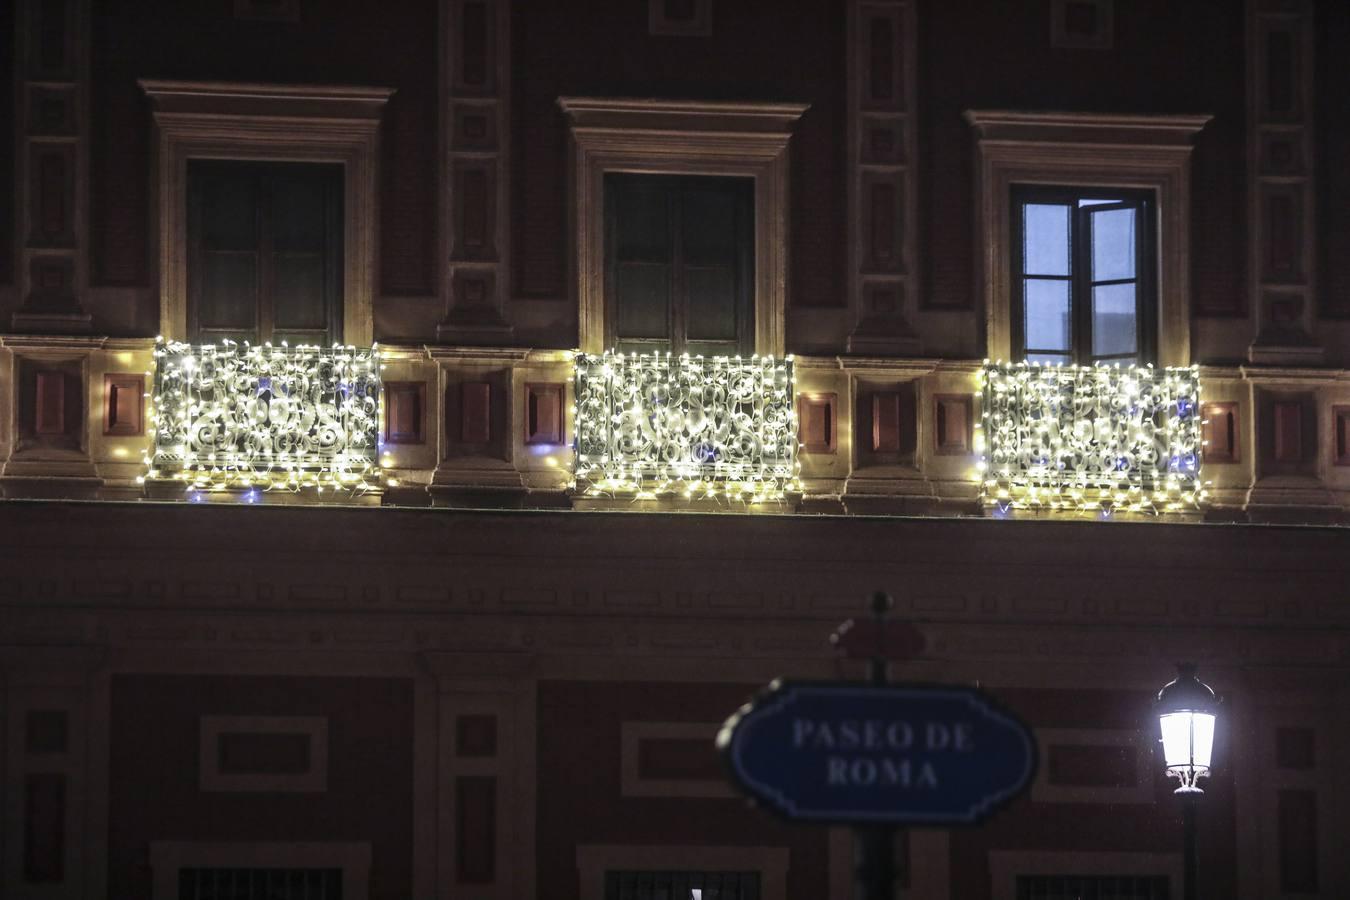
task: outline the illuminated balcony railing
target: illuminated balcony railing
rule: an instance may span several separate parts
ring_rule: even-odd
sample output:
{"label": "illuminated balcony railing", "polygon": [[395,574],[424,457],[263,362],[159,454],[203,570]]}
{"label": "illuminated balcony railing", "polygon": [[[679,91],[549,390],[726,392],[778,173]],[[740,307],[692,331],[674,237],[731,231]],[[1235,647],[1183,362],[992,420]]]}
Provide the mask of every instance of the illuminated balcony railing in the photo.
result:
{"label": "illuminated balcony railing", "polygon": [[380,381],[378,350],[345,346],[253,346],[227,341],[218,346],[198,346],[162,341],[157,345],[152,420],[153,427],[148,478],[178,479],[199,490],[238,487],[298,489],[302,487],[333,488],[362,491],[379,483],[378,444]]}
{"label": "illuminated balcony railing", "polygon": [[634,355],[607,353],[600,356],[580,354],[576,361],[576,473],[578,489],[589,495],[721,497],[753,502],[777,499],[798,488],[797,434],[791,361],[762,357],[674,357],[668,354]]}
{"label": "illuminated balcony railing", "polygon": [[1036,507],[1144,511],[1174,511],[1198,505],[1205,493],[1199,476],[1201,433],[1198,368],[1040,366],[1021,364],[987,364],[982,373],[983,402],[981,471],[985,501],[999,507]]}

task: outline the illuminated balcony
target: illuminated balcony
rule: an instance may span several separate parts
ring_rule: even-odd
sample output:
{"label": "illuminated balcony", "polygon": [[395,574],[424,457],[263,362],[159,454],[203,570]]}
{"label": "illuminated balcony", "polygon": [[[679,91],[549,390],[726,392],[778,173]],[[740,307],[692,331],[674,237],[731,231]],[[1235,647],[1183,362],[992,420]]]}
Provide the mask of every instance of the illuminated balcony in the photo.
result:
{"label": "illuminated balcony", "polygon": [[178,480],[197,490],[332,488],[360,493],[379,484],[378,440],[380,387],[378,351],[373,348],[251,345],[227,341],[218,346],[194,346],[173,342],[157,343],[148,479]]}
{"label": "illuminated balcony", "polygon": [[576,359],[576,478],[578,491],[588,496],[679,497],[694,498],[719,497],[751,502],[773,501],[798,488],[797,423],[793,405],[792,361],[761,357],[674,357],[668,354],[632,355],[608,353],[599,356],[581,354]]}
{"label": "illuminated balcony", "polygon": [[1173,512],[1196,507],[1206,496],[1199,473],[1202,436],[1198,367],[1183,368],[1046,366],[1023,364],[987,364],[982,371],[983,404],[981,476],[986,503],[997,507],[1110,510]]}

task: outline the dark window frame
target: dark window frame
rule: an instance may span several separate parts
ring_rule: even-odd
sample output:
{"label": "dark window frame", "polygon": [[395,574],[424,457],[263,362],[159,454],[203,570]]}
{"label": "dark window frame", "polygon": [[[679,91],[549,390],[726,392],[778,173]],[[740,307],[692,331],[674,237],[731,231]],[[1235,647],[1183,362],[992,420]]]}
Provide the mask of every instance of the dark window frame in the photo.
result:
{"label": "dark window frame", "polygon": [[[1129,355],[1095,356],[1092,352],[1092,287],[1132,281],[1136,284],[1136,358],[1139,365],[1158,362],[1158,271],[1159,261],[1157,203],[1154,190],[1083,186],[1057,186],[1034,184],[1014,184],[1010,197],[1011,311],[1011,346],[1014,360],[1022,361],[1039,349],[1026,347],[1025,306],[1024,207],[1029,204],[1067,205],[1071,208],[1070,223],[1069,274],[1061,279],[1070,283],[1070,325],[1069,348],[1070,362],[1091,366],[1096,360],[1106,364]],[[1135,279],[1091,280],[1091,213],[1128,208],[1136,209]],[[1123,200],[1112,204],[1079,205],[1083,201]],[[1060,280],[1057,276],[1033,275],[1029,277]]]}
{"label": "dark window frame", "polygon": [[[190,343],[212,343],[223,338],[238,339],[243,336],[251,342],[278,342],[278,336],[293,336],[291,343],[316,343],[325,346],[342,342],[345,307],[345,250],[344,231],[345,179],[341,164],[258,159],[189,159],[187,185],[187,335]],[[242,335],[244,329],[208,326],[202,323],[204,257],[207,250],[205,246],[203,197],[205,179],[231,177],[250,179],[254,196],[256,332]],[[278,300],[276,289],[277,260],[284,255],[305,255],[312,252],[278,248],[273,230],[275,215],[272,203],[275,183],[290,172],[319,182],[323,200],[322,251],[324,330],[278,328]]]}
{"label": "dark window frame", "polygon": [[[622,171],[605,172],[604,211],[604,346],[624,352],[663,352],[714,355],[751,355],[755,345],[755,179],[747,177],[694,174],[658,174]],[[625,181],[666,192],[667,239],[670,246],[667,316],[667,338],[626,338],[619,335],[619,301],[617,288],[618,244],[618,197],[620,185]],[[690,338],[690,303],[687,293],[687,275],[682,235],[685,194],[691,189],[708,186],[718,182],[734,199],[737,219],[733,226],[736,281],[734,288],[736,338],[730,341]]]}

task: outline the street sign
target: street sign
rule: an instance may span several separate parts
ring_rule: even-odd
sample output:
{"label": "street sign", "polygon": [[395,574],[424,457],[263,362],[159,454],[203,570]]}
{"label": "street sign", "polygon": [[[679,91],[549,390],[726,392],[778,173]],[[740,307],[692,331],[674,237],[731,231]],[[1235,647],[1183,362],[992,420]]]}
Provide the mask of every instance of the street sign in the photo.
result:
{"label": "street sign", "polygon": [[966,686],[776,681],[761,695],[729,718],[716,739],[734,780],[746,793],[791,820],[841,824],[948,825],[977,823],[1028,787],[1037,766],[1036,744],[1028,727],[983,692]]}

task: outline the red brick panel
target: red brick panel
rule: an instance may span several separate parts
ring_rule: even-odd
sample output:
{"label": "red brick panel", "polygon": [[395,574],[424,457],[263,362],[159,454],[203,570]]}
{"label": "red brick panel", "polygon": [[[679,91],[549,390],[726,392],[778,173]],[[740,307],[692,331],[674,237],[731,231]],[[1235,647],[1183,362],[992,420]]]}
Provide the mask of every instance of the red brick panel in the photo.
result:
{"label": "red brick panel", "polygon": [[[413,689],[411,680],[387,678],[306,678],[206,676],[117,675],[112,678],[108,762],[108,896],[150,897],[152,874],[145,862],[148,843],[163,840],[239,842],[368,841],[373,846],[369,896],[374,900],[391,900],[412,896],[413,794]],[[329,721],[328,773],[325,791],[304,793],[202,792],[199,787],[200,718],[209,715],[252,716],[322,716]],[[262,759],[255,745],[248,756],[255,763]]]}

